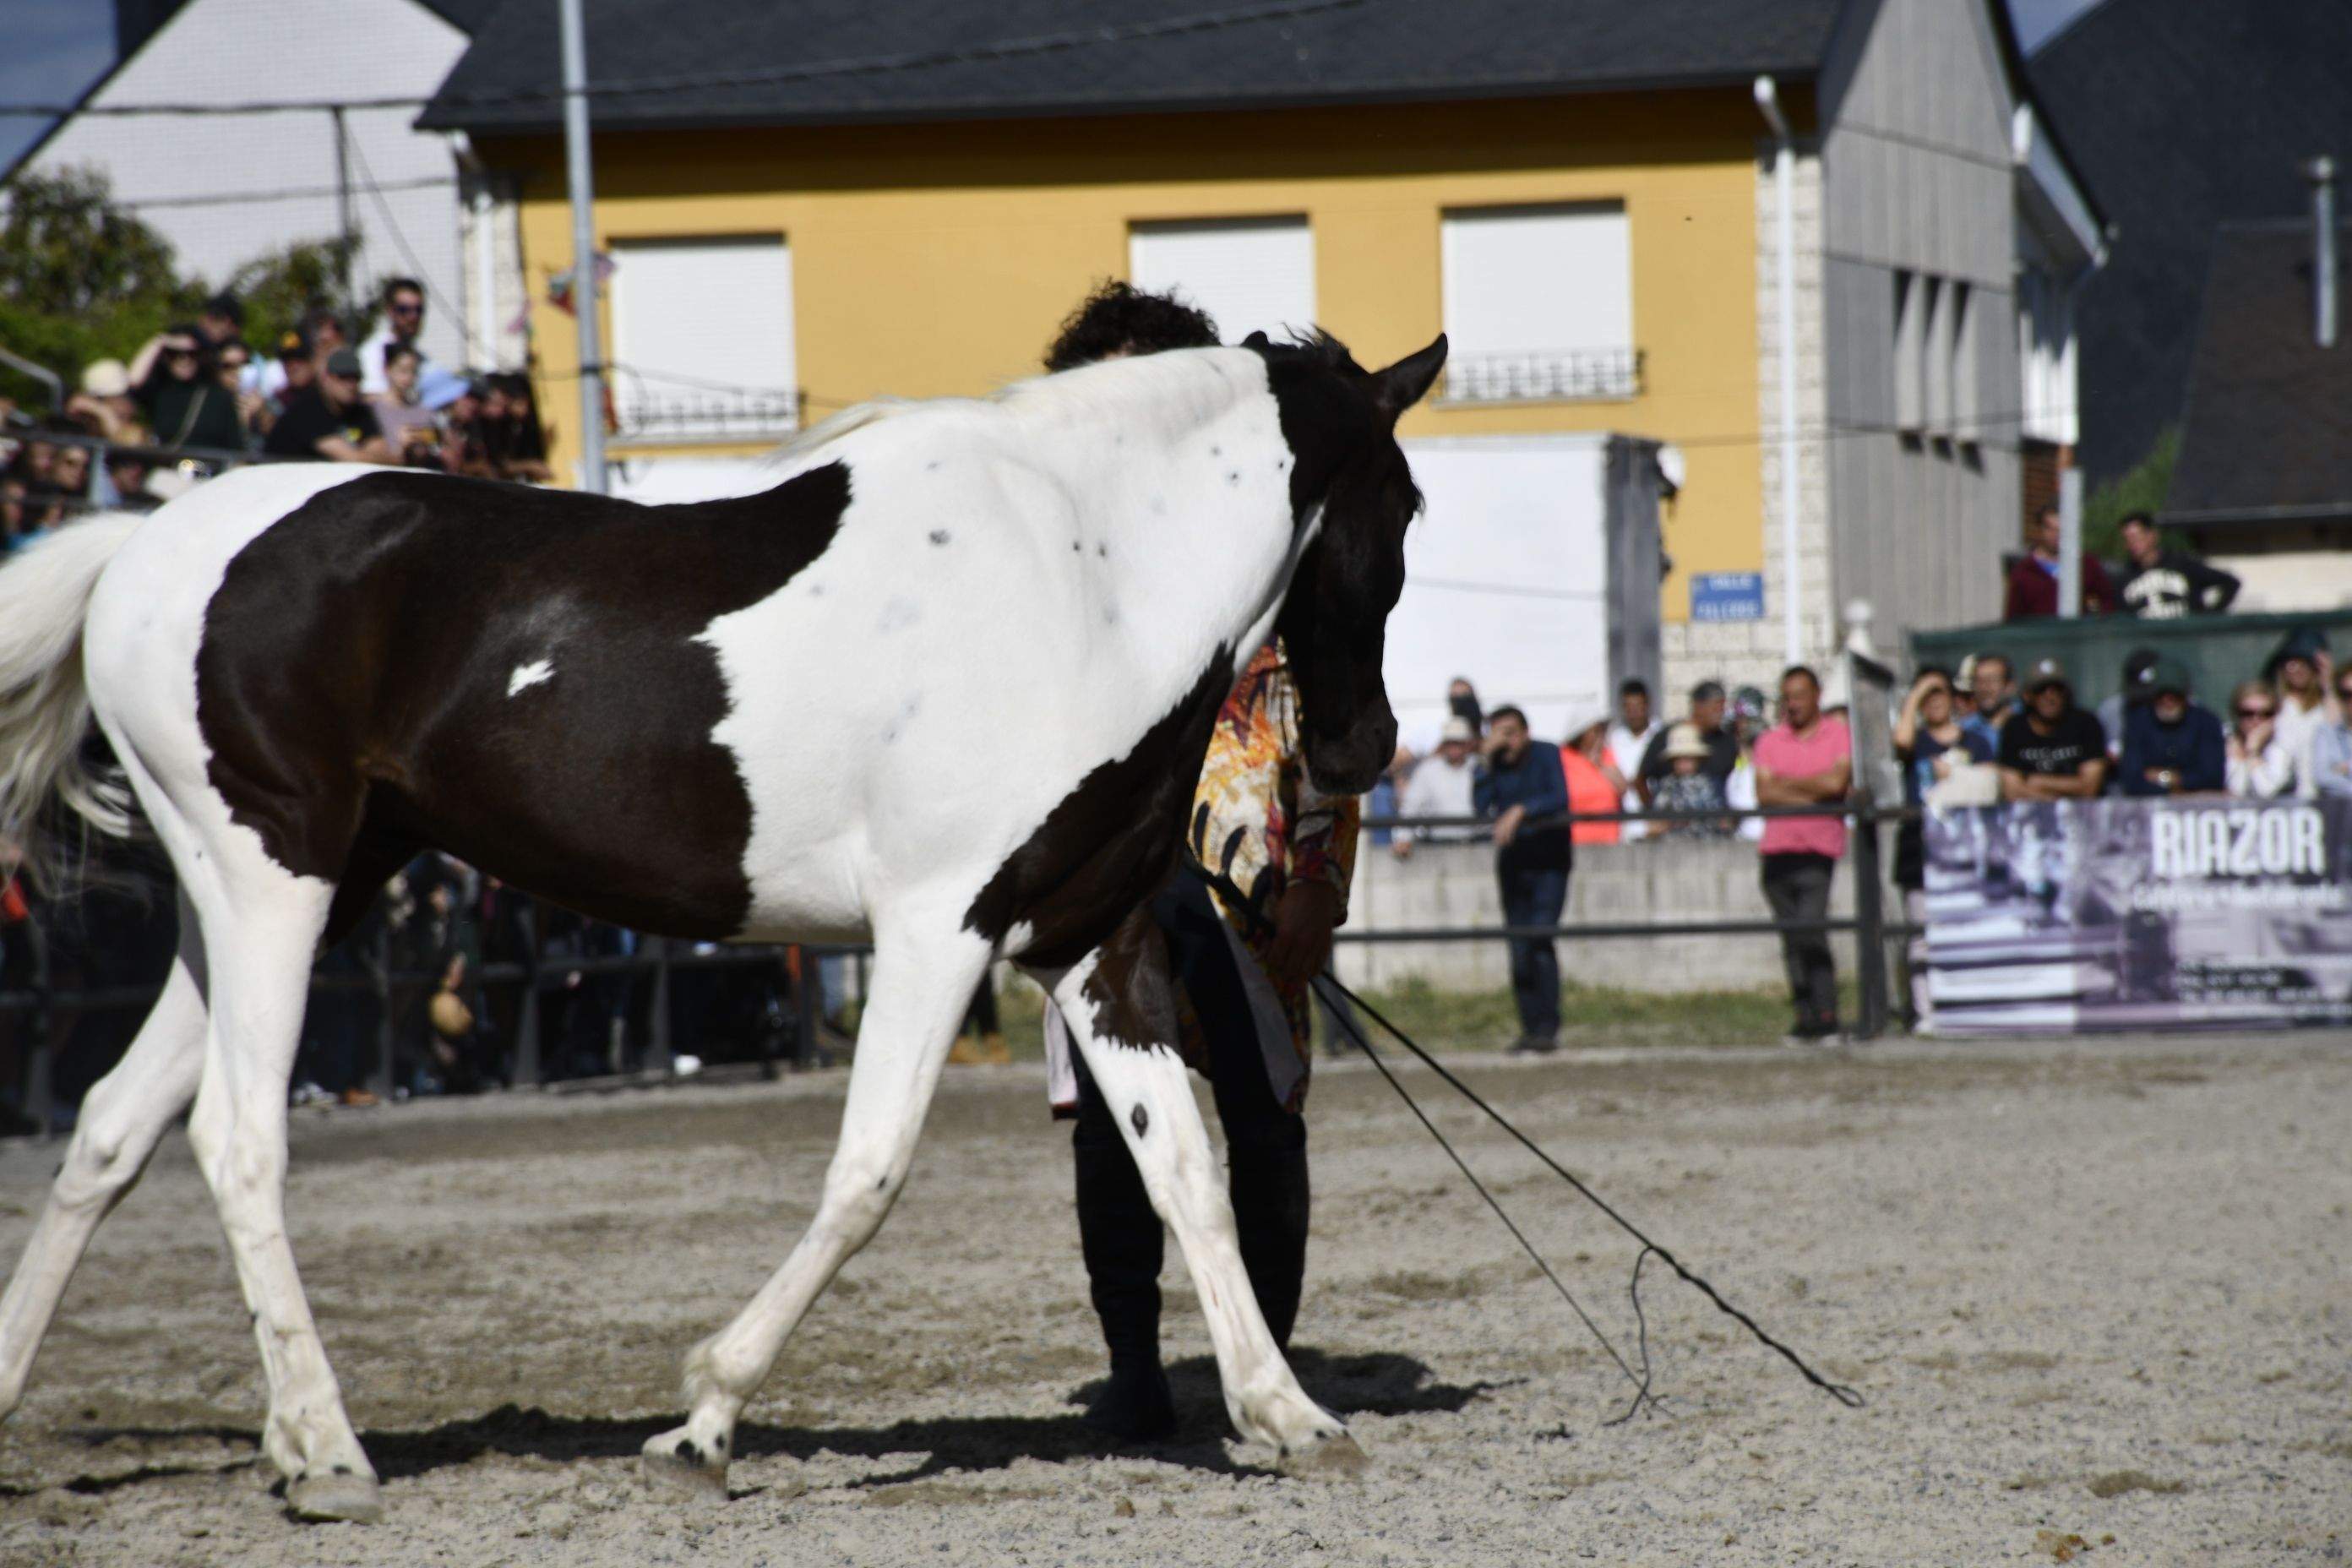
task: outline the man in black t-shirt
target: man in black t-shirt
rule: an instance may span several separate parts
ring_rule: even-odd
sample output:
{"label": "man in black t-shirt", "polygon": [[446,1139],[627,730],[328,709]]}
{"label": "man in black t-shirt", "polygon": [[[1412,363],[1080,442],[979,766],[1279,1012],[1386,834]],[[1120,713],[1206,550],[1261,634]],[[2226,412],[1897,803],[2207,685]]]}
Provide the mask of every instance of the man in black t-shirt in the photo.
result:
{"label": "man in black t-shirt", "polygon": [[289,392],[284,409],[272,426],[263,452],[280,457],[317,458],[341,462],[390,464],[395,461],[373,413],[360,392],[361,368],[357,353],[347,347],[330,353],[314,386]]}
{"label": "man in black t-shirt", "polygon": [[2025,709],[2000,730],[1998,760],[2005,801],[2038,801],[2096,797],[2103,789],[2109,763],[2105,732],[2095,715],[2075,706],[2063,668],[2054,659],[2043,658],[2032,666],[2023,685]]}
{"label": "man in black t-shirt", "polygon": [[2161,619],[2227,612],[2241,588],[2240,579],[2183,551],[2163,551],[2154,519],[2147,512],[2136,512],[2123,519],[2121,529],[2131,566],[2118,591],[2123,612],[2140,618]]}

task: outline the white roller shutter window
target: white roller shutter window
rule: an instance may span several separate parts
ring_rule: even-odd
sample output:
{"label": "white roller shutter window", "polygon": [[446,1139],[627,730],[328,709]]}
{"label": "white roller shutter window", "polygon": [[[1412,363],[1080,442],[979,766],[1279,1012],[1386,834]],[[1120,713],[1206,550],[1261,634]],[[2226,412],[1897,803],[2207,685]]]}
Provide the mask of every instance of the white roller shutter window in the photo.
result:
{"label": "white roller shutter window", "polygon": [[614,270],[611,282],[614,404],[623,438],[688,441],[756,437],[792,430],[798,422],[791,253],[780,235],[625,242],[614,246]]}
{"label": "white roller shutter window", "polygon": [[1639,390],[1631,299],[1630,231],[1622,202],[1454,210],[1442,219],[1444,323],[1452,345],[1446,396],[1460,400],[1629,396]]}
{"label": "white roller shutter window", "polygon": [[1287,328],[1305,330],[1316,322],[1315,259],[1312,231],[1302,217],[1137,224],[1130,232],[1130,280],[1139,289],[1171,293],[1210,313],[1225,342],[1237,344],[1252,331],[1264,331],[1278,339]]}

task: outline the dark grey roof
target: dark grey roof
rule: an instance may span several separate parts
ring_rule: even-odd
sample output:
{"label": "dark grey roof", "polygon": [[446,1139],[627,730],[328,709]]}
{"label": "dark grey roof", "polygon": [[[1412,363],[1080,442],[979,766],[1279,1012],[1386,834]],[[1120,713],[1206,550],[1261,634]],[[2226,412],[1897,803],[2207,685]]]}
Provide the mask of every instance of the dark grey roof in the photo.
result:
{"label": "dark grey roof", "polygon": [[[601,92],[594,106],[598,128],[936,121],[1553,94],[1602,89],[1744,83],[1759,71],[1807,78],[1819,68],[1843,0],[816,0],[787,5],[729,0],[586,0],[591,85],[683,80],[669,90]],[[554,0],[506,0],[484,26],[419,122],[431,129],[551,131],[561,121]],[[808,70],[840,62],[863,62],[858,70]]]}
{"label": "dark grey roof", "polygon": [[2189,369],[2191,335],[2216,226],[2226,221],[2288,217],[2308,210],[2297,161],[2326,152],[2352,165],[2352,34],[2344,0],[2105,0],[2033,56],[2028,68],[2038,109],[2061,134],[2071,161],[2117,228],[2107,263],[2089,279],[2078,301],[2083,464],[2094,482],[2113,478],[2144,458],[2164,427],[2179,417]]}
{"label": "dark grey roof", "polygon": [[470,37],[478,33],[481,26],[500,5],[503,0],[419,0],[420,4]]}
{"label": "dark grey roof", "polygon": [[[2341,334],[2334,348],[2319,348],[2314,338],[2313,226],[2307,221],[2225,226],[2215,237],[2201,321],[2195,337],[2180,450],[2164,514],[2166,521],[2197,524],[2352,517],[2352,334]],[[2338,256],[2352,257],[2352,226],[2339,237]]]}

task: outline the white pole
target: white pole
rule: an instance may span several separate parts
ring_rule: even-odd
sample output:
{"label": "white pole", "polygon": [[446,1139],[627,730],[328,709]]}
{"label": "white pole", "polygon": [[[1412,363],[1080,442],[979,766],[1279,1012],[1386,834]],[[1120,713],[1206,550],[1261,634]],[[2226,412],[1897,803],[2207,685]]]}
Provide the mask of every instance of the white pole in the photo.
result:
{"label": "white pole", "polygon": [[572,299],[576,318],[582,432],[581,484],[591,493],[604,494],[608,487],[604,447],[603,371],[596,282],[585,43],[581,0],[559,0],[566,153],[573,243]]}
{"label": "white pole", "polygon": [[2082,614],[2083,507],[2084,492],[2082,469],[2071,467],[2061,472],[2059,499],[2061,528],[2059,584],[2059,616],[2064,618],[2076,618]]}
{"label": "white pole", "polygon": [[1774,164],[1779,284],[1777,304],[1780,429],[1780,444],[1784,664],[1795,665],[1802,659],[1799,582],[1798,514],[1799,496],[1793,218],[1793,135],[1778,100],[1776,84],[1769,74],[1755,79],[1754,98],[1777,139]]}

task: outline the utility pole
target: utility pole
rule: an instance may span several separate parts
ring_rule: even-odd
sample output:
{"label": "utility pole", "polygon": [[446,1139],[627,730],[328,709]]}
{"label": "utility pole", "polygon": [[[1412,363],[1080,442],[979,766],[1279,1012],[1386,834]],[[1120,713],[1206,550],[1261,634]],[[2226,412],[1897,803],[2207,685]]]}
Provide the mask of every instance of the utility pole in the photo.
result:
{"label": "utility pole", "polygon": [[573,244],[572,296],[577,331],[582,435],[581,485],[589,493],[606,494],[608,482],[604,455],[604,383],[595,257],[585,37],[581,0],[559,0],[566,157]]}
{"label": "utility pole", "polygon": [[344,107],[338,103],[330,108],[334,142],[339,246],[337,271],[340,311],[347,317],[352,314],[356,302],[352,288],[352,269],[356,243],[352,220],[352,191],[349,164],[348,130]]}

